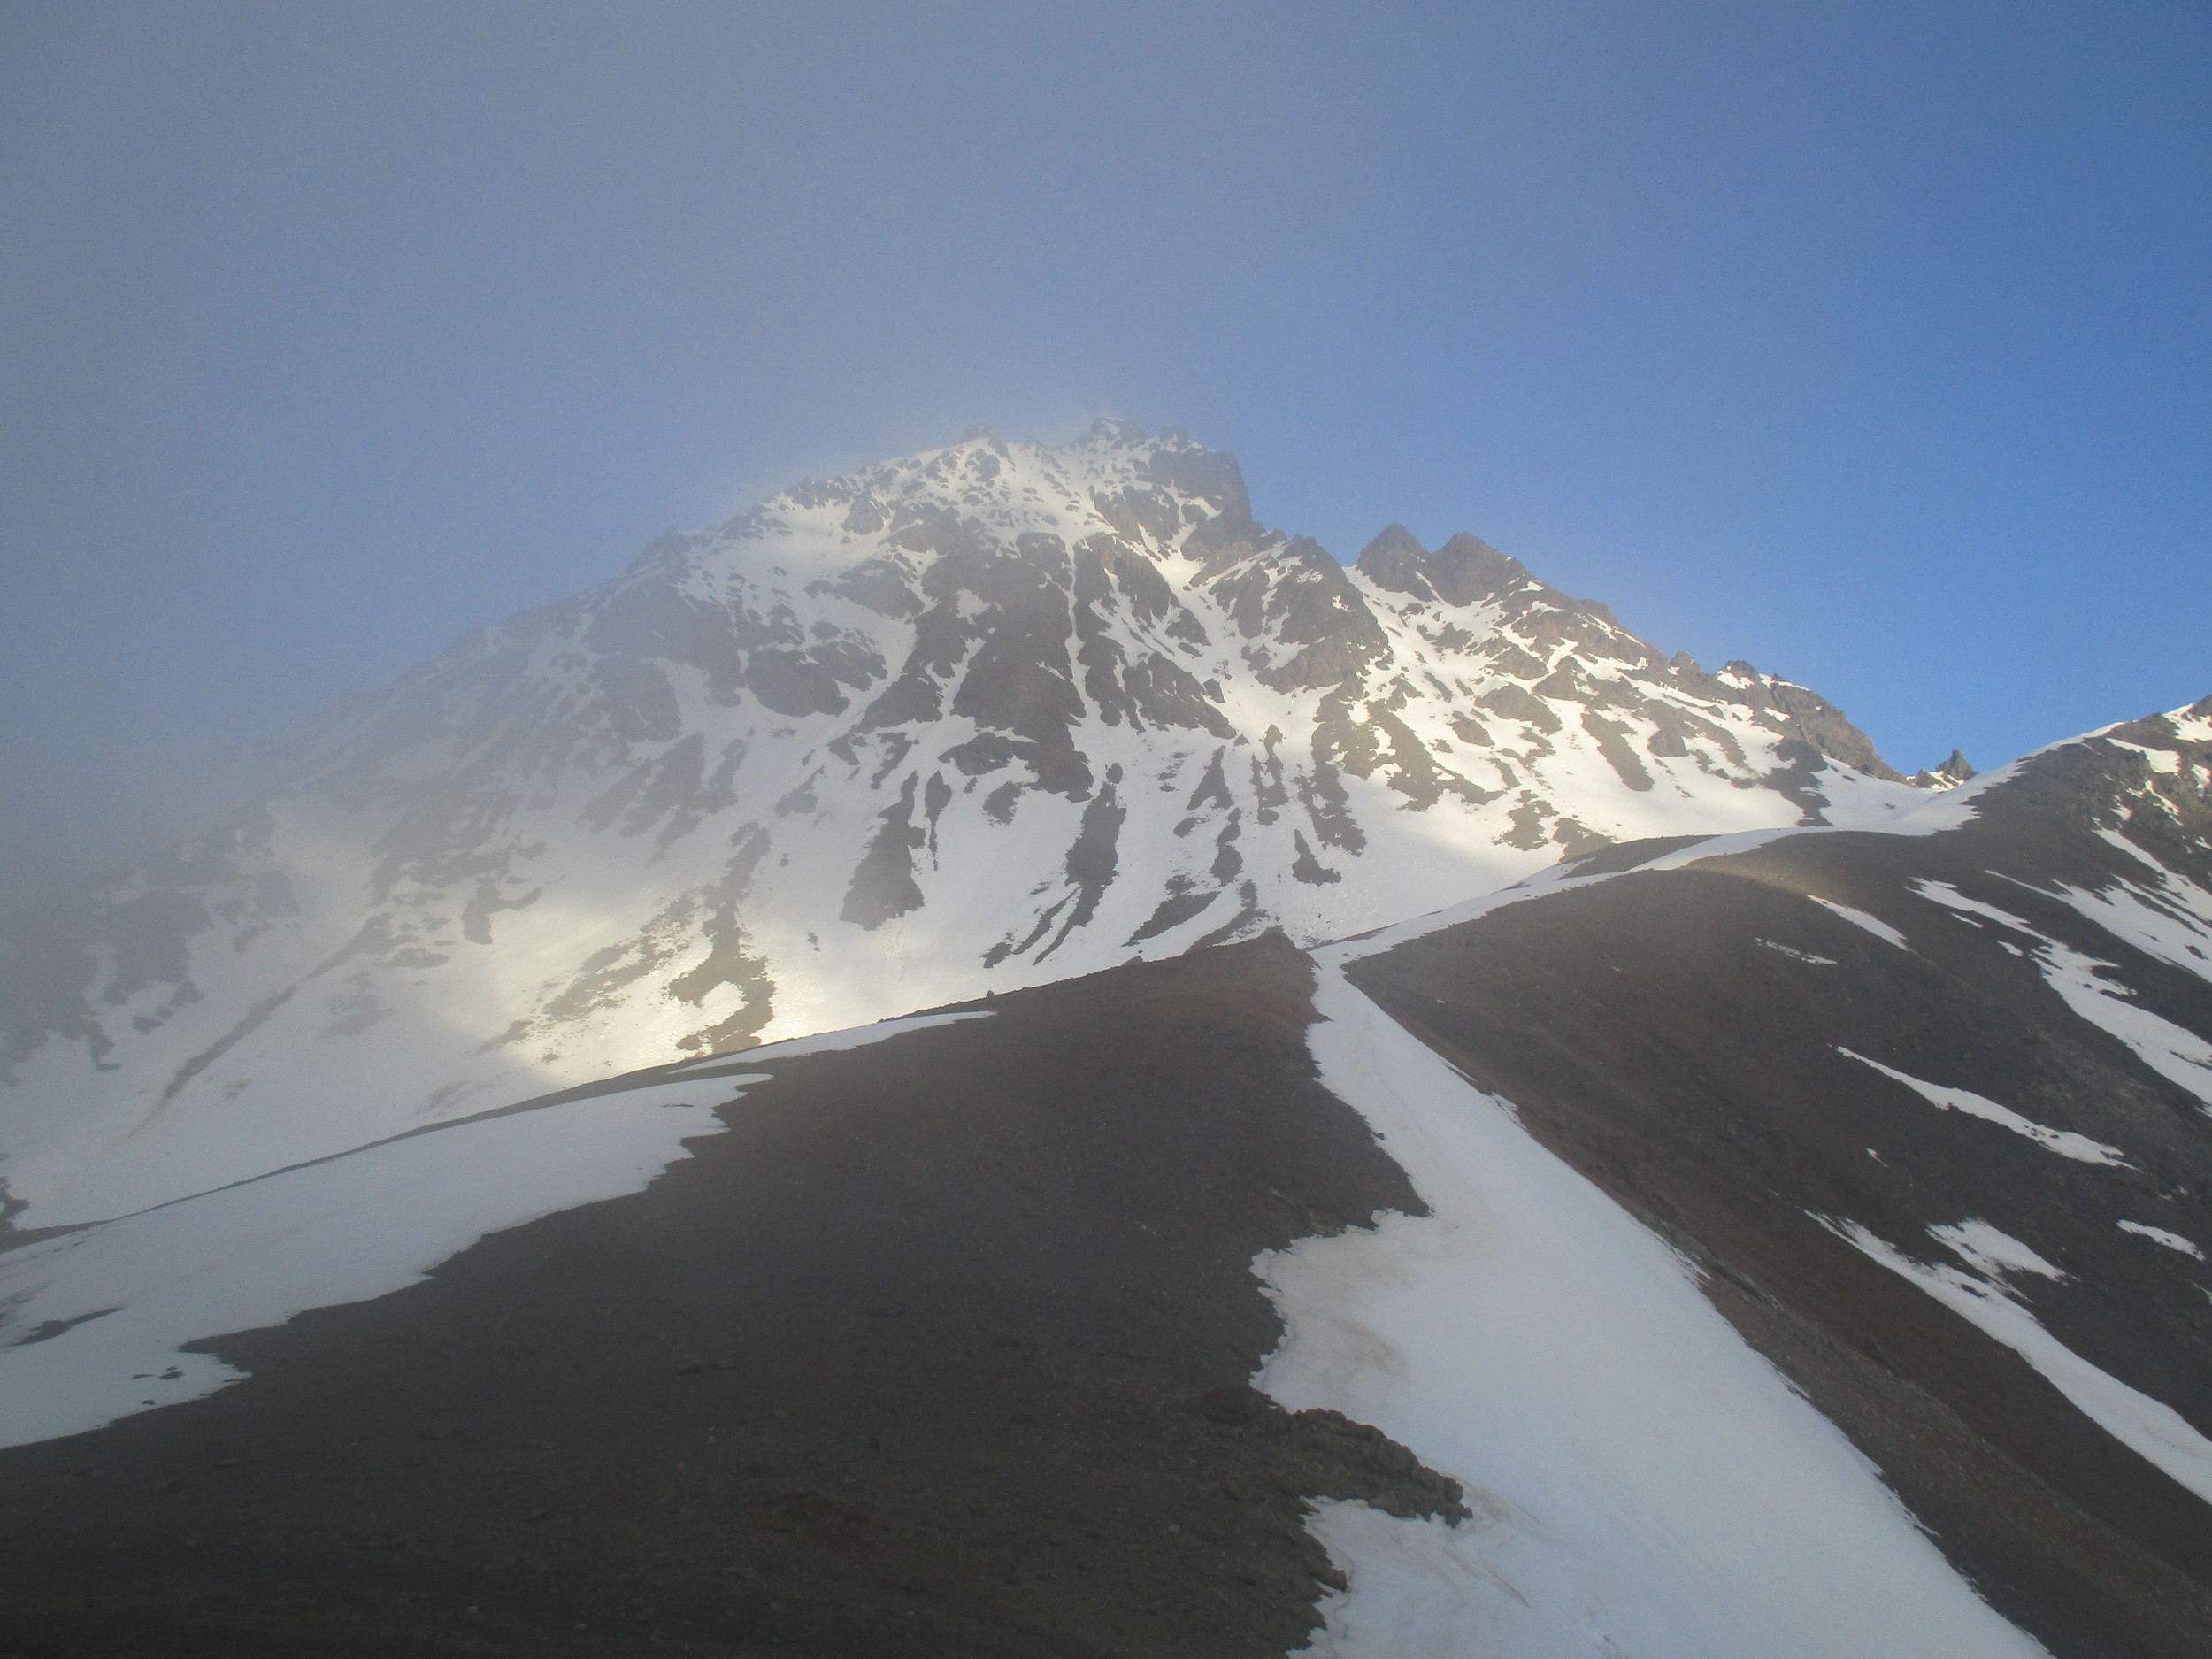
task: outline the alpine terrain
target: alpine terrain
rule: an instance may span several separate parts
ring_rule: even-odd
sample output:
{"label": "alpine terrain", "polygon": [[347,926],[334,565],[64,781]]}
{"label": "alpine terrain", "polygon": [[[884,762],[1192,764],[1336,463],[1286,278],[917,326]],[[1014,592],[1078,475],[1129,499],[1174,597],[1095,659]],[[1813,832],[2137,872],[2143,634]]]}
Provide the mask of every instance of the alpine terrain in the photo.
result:
{"label": "alpine terrain", "polygon": [[1230,457],[1107,421],[1058,449],[988,436],[786,494],[711,532],[666,535],[616,582],[480,635],[296,744],[282,786],[220,833],[7,923],[0,1310],[0,1655],[449,1655],[1440,1659],[2205,1659],[2212,1622],[2212,699],[2070,740],[1979,775],[1960,756],[1905,780],[1831,703],[1748,666],[1671,659],[1469,534],[1430,549],[1394,525],[1352,566],[1255,522]]}
{"label": "alpine terrain", "polygon": [[1430,552],[1394,525],[1348,570],[1314,544],[1259,526],[1232,457],[1105,421],[1087,439],[1057,449],[986,437],[788,493],[707,533],[666,534],[608,586],[489,629],[297,745],[285,786],[222,833],[9,924],[0,948],[0,1167],[22,1226],[98,1220],[413,1127],[680,1056],[711,1054],[1282,929],[1300,942],[1344,935],[1484,891],[1612,840],[1810,823],[1877,821],[1915,799],[1835,708],[1739,662],[1715,674],[1660,653],[1470,535]]}

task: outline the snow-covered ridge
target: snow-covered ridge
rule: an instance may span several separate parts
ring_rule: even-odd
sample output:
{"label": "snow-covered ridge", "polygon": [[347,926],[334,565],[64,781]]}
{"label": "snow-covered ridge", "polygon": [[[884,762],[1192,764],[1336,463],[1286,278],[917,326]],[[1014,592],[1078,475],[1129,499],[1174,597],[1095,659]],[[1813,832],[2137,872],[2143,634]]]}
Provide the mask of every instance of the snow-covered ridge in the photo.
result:
{"label": "snow-covered ridge", "polygon": [[1658,651],[1470,535],[1430,550],[1394,526],[1348,570],[1317,547],[1256,523],[1233,457],[1104,422],[1059,448],[983,437],[788,491],[713,529],[662,536],[617,580],[484,631],[298,743],[280,788],[225,831],[6,925],[0,941],[0,1171],[27,1226],[90,1221],[501,1103],[643,1066],[836,1027],[1283,926],[1302,941],[1343,935],[1499,887],[1608,840],[1893,819],[1919,803],[1837,710],[1809,692],[1734,663],[1717,675]]}

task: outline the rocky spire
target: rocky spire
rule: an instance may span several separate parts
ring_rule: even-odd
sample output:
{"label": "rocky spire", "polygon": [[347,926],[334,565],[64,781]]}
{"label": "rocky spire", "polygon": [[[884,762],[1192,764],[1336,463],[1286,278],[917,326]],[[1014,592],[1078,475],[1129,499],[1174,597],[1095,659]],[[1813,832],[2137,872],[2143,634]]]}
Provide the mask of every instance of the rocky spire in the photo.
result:
{"label": "rocky spire", "polygon": [[1939,767],[1923,770],[1907,780],[1914,787],[1925,789],[1942,790],[1956,787],[1978,774],[1960,749],[1955,748],[1947,760]]}

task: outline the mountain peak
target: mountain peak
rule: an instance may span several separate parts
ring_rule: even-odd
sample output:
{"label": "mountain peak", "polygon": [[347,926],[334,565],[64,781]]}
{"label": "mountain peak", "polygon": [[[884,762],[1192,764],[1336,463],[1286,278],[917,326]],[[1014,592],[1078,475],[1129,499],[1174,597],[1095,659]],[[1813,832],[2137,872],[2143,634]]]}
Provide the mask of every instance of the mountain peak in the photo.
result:
{"label": "mountain peak", "polygon": [[1502,595],[1532,580],[1525,566],[1471,534],[1458,532],[1432,554],[1402,525],[1394,522],[1368,544],[1357,559],[1356,567],[1379,588],[1422,600],[1455,605],[1476,604]]}
{"label": "mountain peak", "polygon": [[1393,591],[1430,594],[1424,574],[1429,556],[1422,544],[1402,523],[1392,521],[1364,547],[1354,564],[1379,585]]}
{"label": "mountain peak", "polygon": [[1440,595],[1448,603],[1464,605],[1504,594],[1532,580],[1525,565],[1472,534],[1463,532],[1451,536],[1431,557],[1431,579]]}
{"label": "mountain peak", "polygon": [[36,1126],[0,1148],[31,1225],[58,1225],[248,1175],[273,1146],[292,1162],[378,1134],[682,1056],[716,1053],[1283,928],[1302,942],[1343,935],[1498,887],[1616,840],[1863,819],[1898,799],[1865,737],[1816,695],[1734,663],[1717,676],[1669,664],[1598,606],[1563,596],[1481,539],[1460,534],[1432,551],[1394,524],[1348,569],[1313,542],[1258,524],[1233,455],[1108,419],[1062,446],[985,436],[795,487],[711,529],[666,534],[615,581],[480,632],[301,741],[271,795],[222,833],[16,924],[0,947],[0,1121]]}
{"label": "mountain peak", "polygon": [[1143,428],[1135,422],[1105,415],[1095,419],[1088,431],[1089,437],[1105,443],[1127,447],[1142,446],[1150,441]]}
{"label": "mountain peak", "polygon": [[1958,787],[1979,775],[1961,749],[1955,748],[1948,757],[1941,765],[1916,773],[1908,780],[1913,787],[1940,791]]}

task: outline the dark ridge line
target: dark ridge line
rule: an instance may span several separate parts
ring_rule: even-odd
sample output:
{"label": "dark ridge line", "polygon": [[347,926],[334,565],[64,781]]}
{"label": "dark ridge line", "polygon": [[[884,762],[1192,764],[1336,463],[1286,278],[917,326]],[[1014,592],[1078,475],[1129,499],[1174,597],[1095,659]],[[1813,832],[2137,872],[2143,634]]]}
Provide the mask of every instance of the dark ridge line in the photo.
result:
{"label": "dark ridge line", "polygon": [[[710,1057],[723,1064],[708,1065],[698,1060],[667,1063],[434,1124],[422,1125],[340,1151],[302,1161],[123,1214],[45,1229],[19,1229],[0,1218],[0,1256],[50,1238],[65,1236],[132,1219],[296,1171],[334,1162],[415,1138],[510,1116],[670,1083],[708,1081],[744,1073],[769,1059],[745,1062],[742,1049],[727,1056]],[[901,1019],[968,1008],[966,1003],[891,1018]]]}

